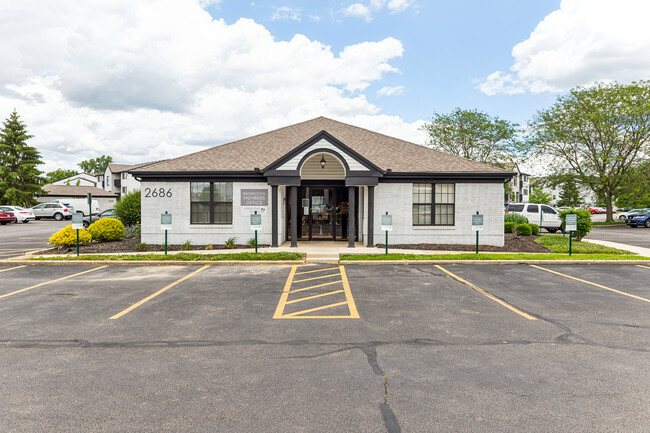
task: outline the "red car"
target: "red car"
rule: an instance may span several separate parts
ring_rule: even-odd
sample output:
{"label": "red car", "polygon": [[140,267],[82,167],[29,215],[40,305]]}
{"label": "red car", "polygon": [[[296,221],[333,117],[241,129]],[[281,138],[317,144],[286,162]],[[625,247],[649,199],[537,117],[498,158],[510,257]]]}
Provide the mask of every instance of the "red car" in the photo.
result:
{"label": "red car", "polygon": [[16,217],[15,217],[14,213],[6,211],[0,211],[0,223],[1,225],[5,225],[8,223],[12,223],[16,221]]}

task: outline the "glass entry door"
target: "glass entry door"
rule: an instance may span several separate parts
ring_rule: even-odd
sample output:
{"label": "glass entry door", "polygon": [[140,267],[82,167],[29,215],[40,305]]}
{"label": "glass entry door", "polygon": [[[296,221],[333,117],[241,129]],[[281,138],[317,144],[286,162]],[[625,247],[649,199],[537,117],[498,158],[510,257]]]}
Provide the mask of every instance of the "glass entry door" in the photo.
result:
{"label": "glass entry door", "polygon": [[327,239],[334,240],[334,213],[335,209],[334,188],[321,188],[313,187],[308,189],[310,190],[310,201],[311,227],[310,229],[311,239]]}
{"label": "glass entry door", "polygon": [[[303,186],[298,189],[297,208],[298,220],[298,239],[303,241],[310,240],[347,240],[348,208],[348,189],[344,187],[333,187]],[[291,231],[291,224],[290,220],[292,213],[290,207],[291,199],[288,195],[287,204],[287,231],[289,239]]]}

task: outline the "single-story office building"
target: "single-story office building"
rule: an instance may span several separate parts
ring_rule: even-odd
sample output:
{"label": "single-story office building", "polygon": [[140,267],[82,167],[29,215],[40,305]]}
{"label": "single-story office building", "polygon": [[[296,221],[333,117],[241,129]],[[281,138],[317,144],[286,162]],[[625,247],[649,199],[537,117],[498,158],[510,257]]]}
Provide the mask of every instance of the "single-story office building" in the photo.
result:
{"label": "single-story office building", "polygon": [[344,241],[353,247],[355,241],[368,245],[384,243],[381,215],[392,214],[392,230],[388,239],[391,244],[437,243],[444,244],[473,244],[472,215],[478,212],[484,216],[484,225],[480,235],[480,244],[502,246],[504,242],[504,182],[514,174],[498,167],[450,155],[419,145],[323,117],[314,119],[133,170],[132,174],[142,182],[142,243],[163,243],[164,233],[161,229],[161,213],[172,213],[172,227],[168,234],[169,244],[181,244],[189,241],[195,245],[221,244],[234,236],[241,245],[252,237],[249,214],[256,210],[262,215],[258,243],[276,246],[288,241],[295,247],[298,241]]}

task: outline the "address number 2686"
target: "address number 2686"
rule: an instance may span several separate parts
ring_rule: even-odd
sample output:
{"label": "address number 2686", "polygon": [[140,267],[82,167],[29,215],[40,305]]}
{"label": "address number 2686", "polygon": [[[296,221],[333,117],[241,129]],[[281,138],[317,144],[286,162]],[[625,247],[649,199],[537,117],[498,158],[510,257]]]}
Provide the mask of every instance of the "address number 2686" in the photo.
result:
{"label": "address number 2686", "polygon": [[146,188],[144,189],[145,193],[145,197],[150,198],[150,197],[157,198],[172,197],[172,193],[171,188],[165,190],[165,188],[160,187],[162,188]]}

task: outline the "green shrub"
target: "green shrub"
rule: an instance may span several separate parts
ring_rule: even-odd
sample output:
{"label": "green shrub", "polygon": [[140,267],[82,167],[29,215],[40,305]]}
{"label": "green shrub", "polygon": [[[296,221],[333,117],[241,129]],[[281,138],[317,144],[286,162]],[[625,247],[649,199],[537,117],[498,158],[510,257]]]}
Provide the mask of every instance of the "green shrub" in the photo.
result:
{"label": "green shrub", "polygon": [[[71,246],[76,245],[77,239],[77,235],[76,230],[72,228],[72,225],[68,225],[55,233],[50,237],[49,242],[51,245],[58,246]],[[91,242],[92,238],[91,234],[85,229],[81,229],[79,232],[79,243],[87,243]]]}
{"label": "green shrub", "polygon": [[577,230],[572,233],[573,238],[579,241],[589,233],[592,229],[592,222],[591,215],[590,211],[586,210],[570,209],[572,210],[568,210],[560,211],[560,218],[562,222],[562,229],[564,232],[566,217],[566,215],[573,213],[577,215]]}
{"label": "green shrub", "polygon": [[251,238],[247,241],[247,245],[251,248],[255,248],[255,246],[256,242],[254,237],[252,238]]}
{"label": "green shrub", "polygon": [[139,238],[141,233],[141,228],[140,224],[137,224],[129,226],[125,226],[125,233],[124,237],[129,239],[134,238]]}
{"label": "green shrub", "polygon": [[512,222],[516,224],[514,225],[520,224],[524,224],[528,223],[528,219],[524,216],[520,214],[516,213],[509,213],[504,215],[504,221],[507,222]]}
{"label": "green shrub", "polygon": [[532,234],[532,230],[531,225],[526,223],[527,224],[518,224],[516,227],[516,231],[519,236],[529,236]]}
{"label": "green shrub", "polygon": [[116,214],[123,224],[127,225],[132,225],[139,224],[141,220],[141,193],[139,190],[123,195],[115,206],[115,210]]}
{"label": "green shrub", "polygon": [[191,246],[191,242],[192,241],[188,240],[183,244],[182,243],[181,249],[184,250],[189,250]]}
{"label": "green shrub", "polygon": [[88,227],[88,231],[91,235],[93,240],[102,241],[116,241],[121,239],[124,237],[125,231],[124,226],[121,221],[114,218],[103,218],[94,222]]}
{"label": "green shrub", "polygon": [[145,243],[138,243],[136,246],[137,249],[144,251],[147,249],[148,245]]}
{"label": "green shrub", "polygon": [[504,225],[504,232],[507,233],[513,233],[514,231],[514,227],[515,223],[513,222],[505,222]]}
{"label": "green shrub", "polygon": [[230,237],[225,243],[225,247],[229,249],[234,249],[235,247],[236,237]]}
{"label": "green shrub", "polygon": [[532,235],[539,235],[540,233],[540,229],[539,225],[530,223],[529,225],[531,226]]}

